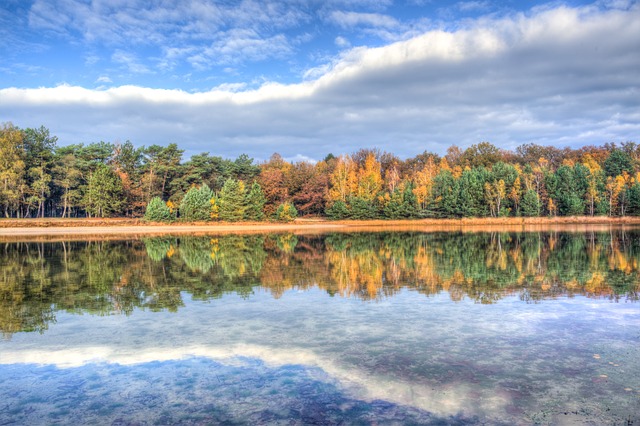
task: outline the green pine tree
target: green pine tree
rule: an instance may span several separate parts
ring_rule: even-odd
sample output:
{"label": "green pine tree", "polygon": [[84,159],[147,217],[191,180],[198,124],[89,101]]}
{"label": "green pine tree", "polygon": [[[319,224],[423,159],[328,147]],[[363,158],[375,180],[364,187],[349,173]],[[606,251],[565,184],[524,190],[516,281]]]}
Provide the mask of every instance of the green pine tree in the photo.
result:
{"label": "green pine tree", "polygon": [[298,214],[298,213],[293,204],[288,202],[285,202],[278,207],[275,214],[276,220],[282,222],[291,222],[295,220]]}
{"label": "green pine tree", "polygon": [[185,195],[180,204],[179,208],[181,219],[185,221],[207,221],[211,220],[211,204],[210,200],[214,197],[213,191],[205,184],[200,187],[192,187]]}
{"label": "green pine tree", "polygon": [[540,215],[541,205],[538,195],[535,190],[527,190],[524,195],[521,202],[521,212],[523,216],[536,217]]}
{"label": "green pine tree", "polygon": [[246,202],[245,219],[247,220],[258,221],[264,219],[264,213],[263,209],[266,202],[266,198],[265,197],[261,187],[258,183],[254,181],[248,194],[247,193]]}
{"label": "green pine tree", "polygon": [[121,180],[109,167],[104,164],[100,163],[89,179],[86,191],[83,200],[86,211],[92,216],[101,217],[108,217],[120,214],[124,203],[123,198],[123,185]]}
{"label": "green pine tree", "polygon": [[325,210],[325,213],[330,219],[337,220],[348,218],[350,214],[349,210],[346,204],[342,201],[337,201],[334,203]]}
{"label": "green pine tree", "polygon": [[219,206],[219,218],[224,221],[242,221],[245,217],[246,205],[247,199],[245,186],[243,182],[229,177],[225,182],[221,190],[218,198]]}
{"label": "green pine tree", "polygon": [[170,210],[166,203],[159,197],[155,197],[151,199],[146,208],[144,219],[148,221],[159,222],[167,222],[172,220],[172,215]]}

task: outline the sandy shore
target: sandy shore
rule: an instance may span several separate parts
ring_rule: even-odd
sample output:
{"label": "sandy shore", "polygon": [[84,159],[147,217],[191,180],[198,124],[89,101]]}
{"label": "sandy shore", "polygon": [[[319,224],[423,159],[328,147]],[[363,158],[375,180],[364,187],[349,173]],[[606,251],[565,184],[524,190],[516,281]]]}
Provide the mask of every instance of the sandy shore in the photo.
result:
{"label": "sandy shore", "polygon": [[385,231],[452,232],[505,232],[528,231],[565,231],[572,232],[595,231],[605,231],[615,227],[622,227],[634,228],[640,226],[640,218],[576,217],[558,217],[556,218],[483,218],[404,220],[338,221],[329,221],[318,219],[299,219],[292,223],[281,224],[260,222],[248,223],[152,224],[132,219],[0,219],[0,241],[65,240],[77,239],[90,240],[137,238],[165,235],[210,235],[234,233],[244,234],[257,233],[274,233],[289,232],[299,234],[338,232],[381,232]]}

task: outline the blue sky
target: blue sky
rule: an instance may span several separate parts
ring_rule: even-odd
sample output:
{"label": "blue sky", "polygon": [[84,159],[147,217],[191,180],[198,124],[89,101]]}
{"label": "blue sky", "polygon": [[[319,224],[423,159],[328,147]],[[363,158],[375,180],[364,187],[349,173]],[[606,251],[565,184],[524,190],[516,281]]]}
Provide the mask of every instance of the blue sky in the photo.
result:
{"label": "blue sky", "polygon": [[637,1],[618,0],[549,2],[514,1],[338,0],[315,1],[109,0],[3,0],[0,10],[0,120],[23,127],[46,126],[60,138],[60,144],[131,140],[136,145],[179,143],[190,154],[204,151],[231,158],[243,152],[262,160],[275,151],[290,159],[319,159],[328,153],[350,153],[362,147],[377,147],[407,158],[427,150],[442,153],[451,143],[463,147],[486,140],[507,149],[529,142],[560,146],[576,146],[636,140],[640,126],[640,7]]}

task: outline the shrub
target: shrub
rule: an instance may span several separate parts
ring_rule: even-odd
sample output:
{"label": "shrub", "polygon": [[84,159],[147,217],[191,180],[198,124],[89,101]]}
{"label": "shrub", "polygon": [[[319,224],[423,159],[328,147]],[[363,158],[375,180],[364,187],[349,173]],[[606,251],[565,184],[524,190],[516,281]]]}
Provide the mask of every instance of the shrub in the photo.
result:
{"label": "shrub", "polygon": [[159,222],[168,222],[172,220],[172,215],[170,209],[164,201],[159,197],[155,197],[151,199],[146,208],[144,219],[148,221]]}
{"label": "shrub", "polygon": [[278,207],[275,214],[276,221],[287,222],[291,222],[295,220],[298,215],[298,213],[294,206],[290,202],[285,202]]}
{"label": "shrub", "polygon": [[346,204],[342,201],[337,201],[332,205],[326,209],[325,213],[330,219],[337,220],[348,218],[350,214],[349,210]]}
{"label": "shrub", "polygon": [[205,184],[198,188],[193,186],[185,195],[180,204],[180,215],[183,221],[207,221],[211,220],[211,200],[214,196],[212,190]]}

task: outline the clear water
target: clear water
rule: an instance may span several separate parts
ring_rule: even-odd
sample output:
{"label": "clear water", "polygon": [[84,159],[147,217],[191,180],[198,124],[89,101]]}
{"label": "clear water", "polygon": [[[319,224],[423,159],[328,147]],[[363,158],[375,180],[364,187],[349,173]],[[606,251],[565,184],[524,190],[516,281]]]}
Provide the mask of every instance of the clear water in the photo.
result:
{"label": "clear water", "polygon": [[313,235],[237,235],[94,242],[6,243],[0,245],[0,409],[0,424],[508,424],[640,424],[640,231],[614,230],[609,232],[463,233],[368,233]]}

